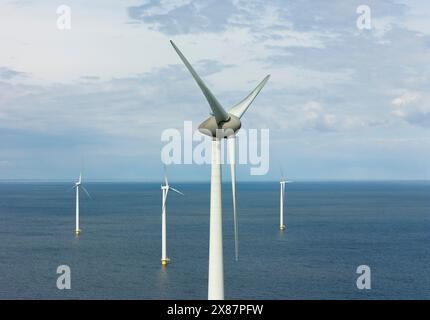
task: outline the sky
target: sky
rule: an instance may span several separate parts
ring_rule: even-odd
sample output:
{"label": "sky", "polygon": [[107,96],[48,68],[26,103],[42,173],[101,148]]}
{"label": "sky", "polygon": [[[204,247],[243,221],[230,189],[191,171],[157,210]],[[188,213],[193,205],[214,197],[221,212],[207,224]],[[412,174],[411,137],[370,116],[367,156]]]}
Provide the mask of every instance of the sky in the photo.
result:
{"label": "sky", "polygon": [[[162,131],[171,128],[182,130],[184,121],[192,121],[195,127],[209,116],[209,107],[204,97],[170,45],[169,40],[173,39],[227,110],[248,94],[266,74],[271,74],[270,80],[242,119],[242,128],[270,129],[270,169],[266,175],[251,175],[248,164],[239,165],[237,180],[242,181],[279,180],[281,167],[290,180],[403,180],[430,179],[430,9],[429,1],[344,1],[211,1],[175,0],[171,1],[131,0],[56,1],[0,0],[0,179],[46,179],[75,180],[82,167],[87,180],[161,181],[162,169],[160,152],[165,144],[161,139]],[[210,165],[176,164],[167,167],[171,179],[181,181],[209,181]],[[60,4],[71,8],[71,29],[63,30],[57,26]],[[357,28],[357,8],[364,4],[370,8],[370,29]]]}

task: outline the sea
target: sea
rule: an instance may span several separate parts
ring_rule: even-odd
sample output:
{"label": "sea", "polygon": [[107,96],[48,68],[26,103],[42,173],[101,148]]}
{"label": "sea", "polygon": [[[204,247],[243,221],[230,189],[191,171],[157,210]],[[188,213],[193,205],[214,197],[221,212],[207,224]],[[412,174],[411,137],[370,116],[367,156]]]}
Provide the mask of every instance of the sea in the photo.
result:
{"label": "sea", "polygon": [[[430,299],[430,181],[369,182],[357,181],[325,182],[297,181],[286,186],[285,199],[285,231],[279,231],[279,182],[238,182],[237,189],[239,233],[239,260],[235,262],[231,187],[227,182],[223,186],[223,226],[225,299]],[[161,266],[161,195],[160,184],[131,182],[88,182],[84,185],[91,195],[91,199],[81,192],[80,220],[82,233],[79,237],[75,237],[75,194],[68,182],[1,182],[0,187],[0,299],[207,299],[209,232],[209,183],[171,183],[185,194],[168,193],[167,208],[167,248],[170,264],[165,268]],[[70,289],[57,289],[58,267],[66,265],[70,268]],[[357,287],[357,280],[362,274],[360,266],[366,266],[367,288]]]}

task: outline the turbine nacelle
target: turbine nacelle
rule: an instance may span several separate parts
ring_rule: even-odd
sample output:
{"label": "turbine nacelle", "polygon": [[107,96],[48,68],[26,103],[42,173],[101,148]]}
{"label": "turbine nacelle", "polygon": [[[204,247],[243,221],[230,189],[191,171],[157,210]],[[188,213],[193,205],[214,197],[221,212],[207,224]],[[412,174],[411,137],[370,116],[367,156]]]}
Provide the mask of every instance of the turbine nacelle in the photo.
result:
{"label": "turbine nacelle", "polygon": [[198,129],[201,133],[212,137],[221,139],[222,138],[227,138],[231,136],[236,134],[241,127],[241,123],[240,118],[230,113],[228,119],[225,121],[217,122],[215,116],[212,116],[208,118],[199,125]]}
{"label": "turbine nacelle", "polygon": [[80,174],[78,181],[74,183],[73,189],[82,188],[82,189],[87,195],[91,200],[91,197],[89,193],[86,189],[82,183],[82,174]]}
{"label": "turbine nacelle", "polygon": [[79,178],[77,182],[75,182],[75,187],[77,187],[81,185],[82,181],[82,175],[80,172]]}
{"label": "turbine nacelle", "polygon": [[290,183],[294,182],[293,181],[287,180],[282,180],[281,179],[280,184],[284,185]]}
{"label": "turbine nacelle", "polygon": [[163,168],[164,172],[164,184],[161,184],[161,190],[166,190],[166,195],[169,190],[171,190],[179,194],[184,195],[183,193],[176,189],[170,186],[168,182],[166,170],[165,164]]}

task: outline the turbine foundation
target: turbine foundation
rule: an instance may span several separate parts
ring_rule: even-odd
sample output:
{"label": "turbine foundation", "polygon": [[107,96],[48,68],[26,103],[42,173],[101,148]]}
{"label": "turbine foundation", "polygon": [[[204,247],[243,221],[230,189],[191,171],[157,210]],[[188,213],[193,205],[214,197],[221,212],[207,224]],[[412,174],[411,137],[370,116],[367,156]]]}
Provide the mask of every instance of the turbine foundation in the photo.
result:
{"label": "turbine foundation", "polygon": [[161,264],[164,268],[165,267],[168,265],[169,259],[163,259],[161,260]]}

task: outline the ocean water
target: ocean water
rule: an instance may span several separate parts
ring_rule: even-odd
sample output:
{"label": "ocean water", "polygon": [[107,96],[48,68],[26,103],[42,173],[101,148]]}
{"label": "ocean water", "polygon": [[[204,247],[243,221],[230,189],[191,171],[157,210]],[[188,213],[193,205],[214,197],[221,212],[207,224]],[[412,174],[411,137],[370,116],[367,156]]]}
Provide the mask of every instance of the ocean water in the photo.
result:
{"label": "ocean water", "polygon": [[[279,182],[267,183],[238,183],[238,196],[240,256],[238,263],[234,261],[234,245],[230,185],[225,183],[223,191],[225,297],[229,299],[430,299],[430,182],[296,182],[286,186],[286,231],[279,231]],[[161,244],[161,192],[159,184],[133,183],[87,183],[86,187],[92,196],[92,200],[81,196],[81,237],[74,237],[74,191],[69,191],[71,183],[0,183],[0,299],[207,299],[209,207],[209,184],[176,183],[186,196],[169,193],[167,208],[168,224],[168,255],[172,261],[166,269],[160,265]],[[356,286],[356,267],[367,264],[371,269],[371,290],[358,290]],[[64,264],[71,267],[71,290],[57,290],[57,266]]]}

